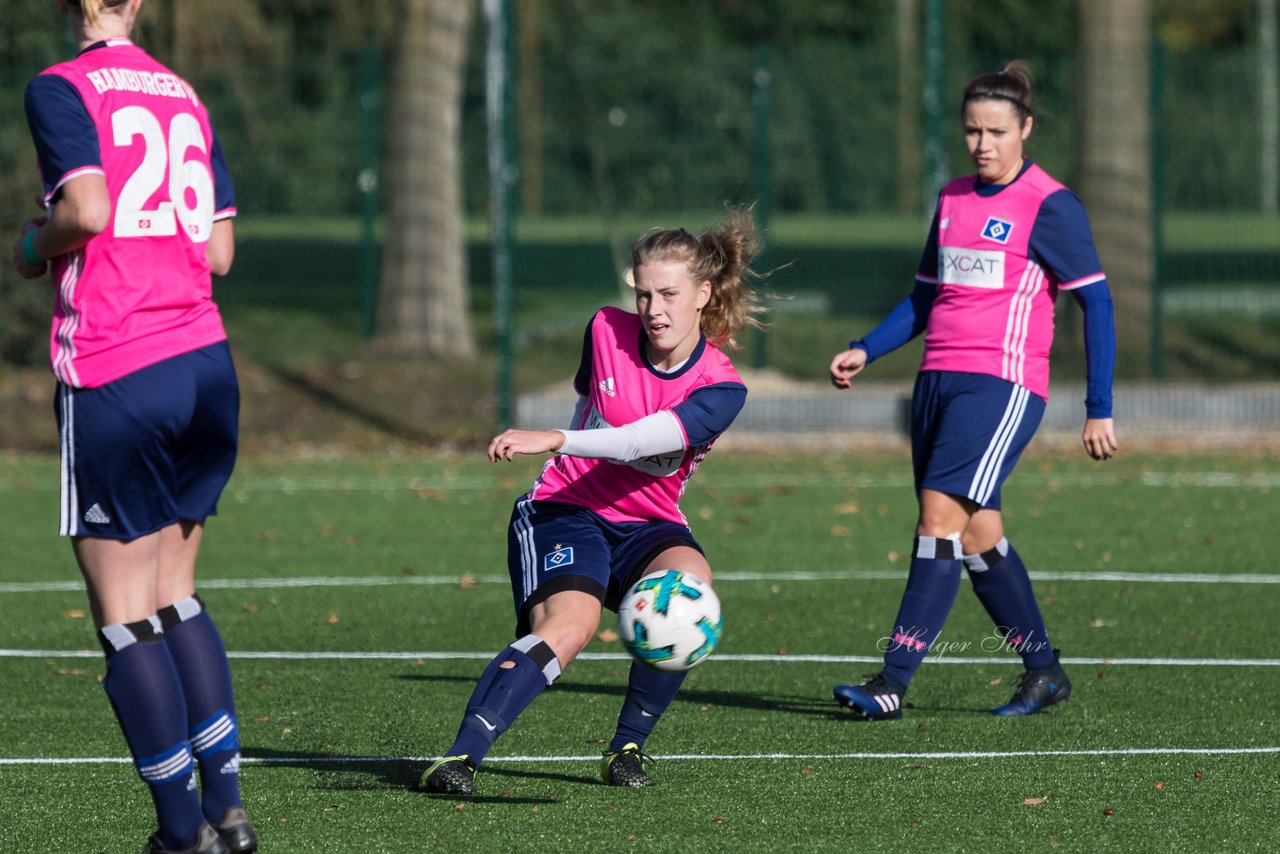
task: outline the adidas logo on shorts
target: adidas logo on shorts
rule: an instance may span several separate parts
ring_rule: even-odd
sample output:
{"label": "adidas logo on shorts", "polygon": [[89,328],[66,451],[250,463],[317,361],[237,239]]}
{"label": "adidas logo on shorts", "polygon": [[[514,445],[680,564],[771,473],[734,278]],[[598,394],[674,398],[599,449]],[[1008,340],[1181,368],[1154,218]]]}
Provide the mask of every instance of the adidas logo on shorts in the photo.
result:
{"label": "adidas logo on shorts", "polygon": [[93,524],[109,524],[111,519],[101,508],[99,504],[94,503],[84,515],[84,521]]}

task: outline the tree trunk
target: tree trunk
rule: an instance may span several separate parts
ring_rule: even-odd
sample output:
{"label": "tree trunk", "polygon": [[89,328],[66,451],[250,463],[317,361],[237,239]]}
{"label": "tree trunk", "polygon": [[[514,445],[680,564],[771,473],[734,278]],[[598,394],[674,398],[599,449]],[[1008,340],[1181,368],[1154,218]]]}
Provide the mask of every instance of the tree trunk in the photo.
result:
{"label": "tree trunk", "polygon": [[387,179],[388,217],[373,349],[380,354],[408,357],[473,357],[476,351],[469,321],[469,291],[461,184],[461,100],[466,50],[473,6],[472,0],[403,0],[400,5],[400,29],[396,36],[390,108],[391,118]]}
{"label": "tree trunk", "polygon": [[1152,339],[1154,255],[1154,223],[1151,180],[1150,31],[1148,0],[1080,0],[1078,57],[1080,146],[1079,192],[1088,210],[1098,250],[1112,293],[1115,309],[1118,355],[1145,365]]}

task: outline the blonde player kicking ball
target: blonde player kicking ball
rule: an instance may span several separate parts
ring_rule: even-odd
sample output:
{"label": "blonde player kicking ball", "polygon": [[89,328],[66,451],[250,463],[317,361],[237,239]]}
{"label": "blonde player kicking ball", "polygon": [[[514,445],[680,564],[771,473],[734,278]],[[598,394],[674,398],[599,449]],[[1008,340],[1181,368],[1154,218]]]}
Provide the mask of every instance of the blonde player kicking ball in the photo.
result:
{"label": "blonde player kicking ball", "polygon": [[[696,237],[682,229],[649,231],[632,248],[636,312],[604,307],[589,322],[574,386],[579,395],[570,430],[508,430],[493,439],[487,452],[491,461],[512,460],[519,454],[552,454],[530,490],[515,503],[508,532],[508,559],[517,623],[516,640],[495,657],[481,676],[466,707],[455,742],[421,777],[420,788],[435,794],[471,795],[476,771],[495,741],[539,694],[552,683],[595,635],[604,608],[616,611],[623,594],[642,576],[661,570],[678,570],[710,583],[712,570],[677,503],[688,481],[717,438],[729,427],[745,402],[746,388],[722,350],[762,309],[748,283],[758,242],[750,212],[731,209],[723,224]],[[685,673],[656,671],[633,661],[616,731],[601,762],[605,784],[634,787],[652,785],[653,779],[643,768],[645,741],[679,689]]]}

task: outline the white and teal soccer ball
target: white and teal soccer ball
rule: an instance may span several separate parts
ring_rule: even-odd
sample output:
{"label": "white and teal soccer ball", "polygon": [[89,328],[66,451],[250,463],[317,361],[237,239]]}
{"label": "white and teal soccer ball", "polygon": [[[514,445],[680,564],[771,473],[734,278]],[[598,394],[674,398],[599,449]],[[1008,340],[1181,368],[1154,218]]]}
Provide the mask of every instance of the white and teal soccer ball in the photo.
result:
{"label": "white and teal soccer ball", "polygon": [[711,586],[695,576],[675,570],[667,570],[643,577],[624,596],[618,611],[620,635],[627,650],[635,659],[652,668],[665,671],[685,671],[704,661],[718,645],[723,630],[723,619],[719,600]]}

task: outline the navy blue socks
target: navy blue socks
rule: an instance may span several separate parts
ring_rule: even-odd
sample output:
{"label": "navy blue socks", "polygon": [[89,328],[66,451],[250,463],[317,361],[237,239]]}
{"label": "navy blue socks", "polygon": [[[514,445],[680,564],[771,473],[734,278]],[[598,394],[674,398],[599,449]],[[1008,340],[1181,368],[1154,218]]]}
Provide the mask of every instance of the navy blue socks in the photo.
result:
{"label": "navy blue socks", "polygon": [[616,731],[608,749],[612,752],[619,751],[630,742],[642,747],[659,718],[673,700],[686,676],[686,672],[665,672],[652,669],[634,661],[630,669],[628,689],[618,721]]}
{"label": "navy blue socks", "polygon": [[1008,541],[1003,538],[994,548],[981,554],[964,556],[964,561],[976,594],[996,625],[998,632],[1008,645],[1020,654],[1027,670],[1037,670],[1057,667],[1057,662],[1024,563]]}
{"label": "navy blue socks", "polygon": [[220,635],[199,597],[195,594],[159,610],[159,617],[164,628],[163,638],[176,667],[186,700],[186,727],[192,750],[198,762],[204,815],[212,824],[219,822],[228,808],[242,804],[238,783],[240,760],[238,729],[229,664]]}
{"label": "navy blue socks", "polygon": [[891,688],[897,688],[900,694],[904,692],[918,666],[922,663],[930,647],[939,635],[956,597],[961,577],[961,551],[958,539],[916,536],[913,546],[913,555],[906,587],[892,634],[887,641],[883,673]]}
{"label": "navy blue socks", "polygon": [[478,766],[495,741],[545,688],[552,684],[560,674],[560,665],[553,651],[539,636],[530,634],[514,642],[493,659],[479,679],[470,699],[456,739],[446,754],[450,756],[467,755]]}
{"label": "navy blue socks", "polygon": [[183,689],[170,652],[162,638],[157,617],[132,623],[106,625],[98,633],[107,657],[107,672],[103,683],[142,780],[148,785],[155,805],[160,841],[168,848],[179,850],[193,847],[203,816],[193,772],[193,760],[188,741]]}

